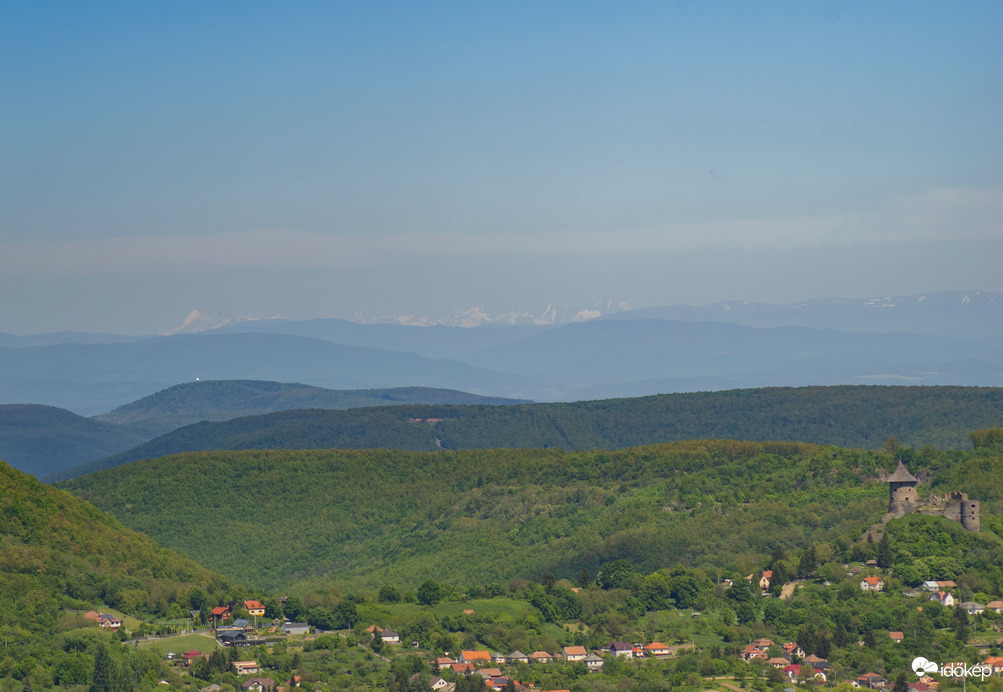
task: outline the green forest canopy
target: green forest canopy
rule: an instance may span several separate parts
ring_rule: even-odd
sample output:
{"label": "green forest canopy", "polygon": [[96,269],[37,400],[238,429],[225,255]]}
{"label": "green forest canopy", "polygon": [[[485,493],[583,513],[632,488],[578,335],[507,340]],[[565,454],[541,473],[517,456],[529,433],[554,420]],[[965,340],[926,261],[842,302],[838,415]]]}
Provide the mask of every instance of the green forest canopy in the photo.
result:
{"label": "green forest canopy", "polygon": [[[244,451],[187,454],[110,469],[66,483],[65,488],[116,515],[126,524],[224,574],[258,588],[371,587],[375,584],[416,584],[429,577],[468,583],[552,574],[569,577],[624,557],[643,572],[677,564],[742,569],[758,563],[778,544],[796,547],[858,534],[886,513],[888,486],[877,479],[896,464],[891,454],[798,443],[703,440],[599,452],[567,452],[559,450],[476,450],[427,453],[381,450]],[[963,490],[982,501],[984,530],[1000,533],[1003,461],[995,448],[948,452],[901,447],[897,453],[916,472],[931,480],[920,489]]]}

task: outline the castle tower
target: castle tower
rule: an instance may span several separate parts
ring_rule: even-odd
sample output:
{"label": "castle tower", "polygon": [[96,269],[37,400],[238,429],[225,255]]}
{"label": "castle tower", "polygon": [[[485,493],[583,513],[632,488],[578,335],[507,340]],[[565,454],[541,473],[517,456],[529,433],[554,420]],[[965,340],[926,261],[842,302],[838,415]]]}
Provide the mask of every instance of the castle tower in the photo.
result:
{"label": "castle tower", "polygon": [[[900,460],[894,473],[885,480],[890,484],[889,512],[898,517],[913,511],[919,502],[918,492],[916,487],[919,483],[918,479],[908,472],[901,460]],[[976,518],[978,515],[978,511],[976,506]]]}
{"label": "castle tower", "polygon": [[961,524],[967,530],[973,532],[980,532],[980,525],[979,502],[970,500],[965,495],[965,499],[961,503]]}

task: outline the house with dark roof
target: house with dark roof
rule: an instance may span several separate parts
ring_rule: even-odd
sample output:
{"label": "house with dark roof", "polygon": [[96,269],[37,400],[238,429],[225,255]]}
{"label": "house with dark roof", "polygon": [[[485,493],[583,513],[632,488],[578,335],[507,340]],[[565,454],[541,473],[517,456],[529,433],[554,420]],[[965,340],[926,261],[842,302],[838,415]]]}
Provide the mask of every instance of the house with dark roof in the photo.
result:
{"label": "house with dark roof", "polygon": [[633,648],[631,644],[624,642],[611,642],[603,649],[617,657],[629,658],[633,658]]}

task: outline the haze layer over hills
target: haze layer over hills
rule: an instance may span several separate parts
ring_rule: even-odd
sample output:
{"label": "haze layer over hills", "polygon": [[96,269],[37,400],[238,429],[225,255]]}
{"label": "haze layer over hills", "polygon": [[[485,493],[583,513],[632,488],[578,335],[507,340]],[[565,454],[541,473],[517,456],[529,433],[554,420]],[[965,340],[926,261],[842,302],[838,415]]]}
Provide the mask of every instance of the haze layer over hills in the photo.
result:
{"label": "haze layer over hills", "polygon": [[396,324],[361,324],[339,320],[264,320],[233,322],[214,330],[165,337],[125,340],[102,336],[3,337],[0,349],[0,403],[34,403],[61,407],[83,415],[97,415],[179,383],[202,379],[260,379],[342,389],[358,389],[414,386],[453,389],[481,395],[545,401],[560,401],[756,387],[850,384],[900,384],[998,386],[1003,385],[1003,345],[998,337],[1003,327],[1000,295],[972,292],[861,301],[810,301],[797,306],[769,306],[740,303],[695,308],[684,306],[620,312],[582,322],[543,326],[421,327]]}

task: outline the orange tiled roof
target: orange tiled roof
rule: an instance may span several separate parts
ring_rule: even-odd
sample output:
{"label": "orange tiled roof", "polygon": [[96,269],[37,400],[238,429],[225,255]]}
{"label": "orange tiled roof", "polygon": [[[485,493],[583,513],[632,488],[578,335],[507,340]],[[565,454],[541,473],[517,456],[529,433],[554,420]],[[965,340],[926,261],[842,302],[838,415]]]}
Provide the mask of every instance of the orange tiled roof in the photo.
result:
{"label": "orange tiled roof", "polygon": [[486,661],[490,661],[491,657],[489,652],[485,650],[462,650],[462,657],[468,661],[482,660]]}

